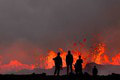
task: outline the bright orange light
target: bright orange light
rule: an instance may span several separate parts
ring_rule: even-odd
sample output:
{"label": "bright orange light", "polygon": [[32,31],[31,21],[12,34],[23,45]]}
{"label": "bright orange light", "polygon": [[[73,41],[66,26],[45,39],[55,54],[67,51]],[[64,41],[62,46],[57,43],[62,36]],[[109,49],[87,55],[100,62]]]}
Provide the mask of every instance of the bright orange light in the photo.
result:
{"label": "bright orange light", "polygon": [[[81,55],[84,62],[83,63],[83,68],[85,67],[87,63],[93,62],[97,64],[103,64],[103,65],[107,64],[116,65],[120,65],[120,53],[113,57],[112,56],[112,61],[109,60],[109,57],[106,53],[105,55],[106,48],[106,44],[102,42],[100,43],[96,43],[89,48],[90,49],[84,48],[86,47],[84,43],[80,43],[80,44],[78,47],[77,44],[73,44],[74,47],[77,47],[71,50],[71,51],[73,55],[74,59],[73,63],[73,67],[75,63],[78,58],[79,55]],[[44,64],[44,68],[46,69],[49,69],[53,67],[54,67],[54,63],[53,58],[56,57],[57,53],[55,53],[55,52],[51,50],[47,53],[49,53],[46,57],[39,61],[42,62],[44,60],[46,61],[44,62],[46,63],[42,64],[41,68]],[[66,61],[65,63],[67,52],[68,51],[65,51],[61,48],[59,48],[60,53],[61,51],[61,55],[63,62],[63,67],[66,67]]]}

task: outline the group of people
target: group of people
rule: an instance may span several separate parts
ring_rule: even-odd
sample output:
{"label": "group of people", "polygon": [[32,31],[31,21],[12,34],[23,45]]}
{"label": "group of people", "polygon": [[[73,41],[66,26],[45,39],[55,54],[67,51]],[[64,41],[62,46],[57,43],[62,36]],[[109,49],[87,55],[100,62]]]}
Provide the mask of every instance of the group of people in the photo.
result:
{"label": "group of people", "polygon": [[[62,58],[60,56],[60,52],[58,52],[57,56],[54,58],[53,59],[55,63],[55,70],[54,75],[59,75],[60,71],[62,68]],[[67,75],[69,74],[69,68],[71,72],[70,73],[73,73],[72,64],[73,66],[73,54],[72,56],[71,51],[68,51],[68,55],[67,53],[66,58],[67,71]],[[81,57],[80,55],[74,66],[76,74],[80,74],[81,76],[82,72],[82,67],[83,59],[82,61]]]}
{"label": "group of people", "polygon": [[[53,59],[55,63],[55,70],[54,75],[59,75],[60,71],[62,68],[62,59],[60,55],[60,52],[58,52],[57,56],[54,58]],[[66,54],[66,58],[67,72],[67,76],[69,73],[73,73],[73,67],[72,69],[73,61],[73,55],[72,55],[70,50],[69,49],[67,56]],[[79,56],[77,61],[76,62],[74,66],[76,75],[82,75],[83,74],[82,70],[82,66],[83,60],[82,61],[81,56]],[[95,65],[92,71],[94,77],[95,76],[96,76],[98,72],[98,71]],[[70,70],[72,72],[69,72],[69,68]]]}

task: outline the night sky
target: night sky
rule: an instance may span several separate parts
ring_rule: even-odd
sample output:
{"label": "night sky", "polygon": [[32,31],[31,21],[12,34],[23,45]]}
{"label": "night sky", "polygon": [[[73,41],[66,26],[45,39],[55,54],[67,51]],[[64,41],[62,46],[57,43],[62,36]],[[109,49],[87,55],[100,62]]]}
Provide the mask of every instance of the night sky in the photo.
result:
{"label": "night sky", "polygon": [[[47,56],[47,50],[53,50],[57,52],[58,48],[62,48],[67,51],[66,47],[74,42],[79,42],[85,37],[88,41],[88,47],[91,42],[89,41],[91,37],[95,35],[100,34],[102,37],[102,41],[106,43],[108,47],[108,51],[107,54],[111,56],[111,53],[115,53],[119,52],[120,44],[120,0],[0,0],[0,57],[0,65],[7,64],[9,64],[11,60],[17,60],[24,64],[34,64],[35,62],[34,58],[38,55],[42,53],[46,54]],[[100,40],[95,40],[98,41]],[[39,54],[34,54],[37,53]]]}

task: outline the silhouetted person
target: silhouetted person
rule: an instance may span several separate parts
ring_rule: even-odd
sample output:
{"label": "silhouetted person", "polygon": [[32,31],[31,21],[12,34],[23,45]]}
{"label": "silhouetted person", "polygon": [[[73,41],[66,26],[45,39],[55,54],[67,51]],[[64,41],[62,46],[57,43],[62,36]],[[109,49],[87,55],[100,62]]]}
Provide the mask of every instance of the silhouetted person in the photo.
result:
{"label": "silhouetted person", "polygon": [[72,56],[71,51],[68,51],[68,53],[66,57],[66,61],[67,69],[67,76],[69,73],[69,66],[72,74],[73,71],[72,69],[73,59],[73,54]]}
{"label": "silhouetted person", "polygon": [[82,72],[82,67],[83,59],[82,61],[81,56],[78,57],[80,58],[76,61],[75,65],[75,69],[76,75],[80,75],[80,77],[83,73]]}
{"label": "silhouetted person", "polygon": [[55,74],[59,75],[60,71],[60,70],[62,67],[62,58],[60,56],[60,52],[58,52],[57,56],[54,58],[53,59],[55,63],[55,70],[54,75],[57,75]]}
{"label": "silhouetted person", "polygon": [[94,68],[92,70],[93,77],[96,77],[98,73],[98,70],[95,65]]}

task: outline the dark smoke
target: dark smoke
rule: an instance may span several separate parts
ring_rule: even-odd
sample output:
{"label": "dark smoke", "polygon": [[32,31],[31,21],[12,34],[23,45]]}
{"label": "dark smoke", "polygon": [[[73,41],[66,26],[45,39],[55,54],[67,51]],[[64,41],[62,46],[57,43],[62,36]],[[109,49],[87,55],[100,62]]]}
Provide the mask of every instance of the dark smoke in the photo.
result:
{"label": "dark smoke", "polygon": [[[72,42],[76,42],[82,40],[83,36],[87,38],[88,44],[91,43],[90,38],[94,35],[99,34],[103,37],[101,41],[105,42],[109,47],[106,53],[110,55],[110,57],[113,52],[115,54],[119,52],[120,42],[119,44],[120,38],[120,0],[101,0],[97,1],[93,0],[0,0],[0,51],[0,55],[3,56],[1,60],[2,60],[2,64],[8,63],[9,62],[14,59],[16,59],[22,62],[22,63],[29,64],[35,63],[34,58],[35,58],[34,53],[41,53],[35,51],[39,49],[43,50],[43,53],[47,54],[46,52],[48,49],[57,50],[57,48],[62,48],[66,50],[67,45],[71,44]],[[15,50],[17,47],[18,51],[14,52],[14,48]],[[18,52],[23,51],[24,53],[20,53]],[[25,57],[20,56],[21,54]]]}

